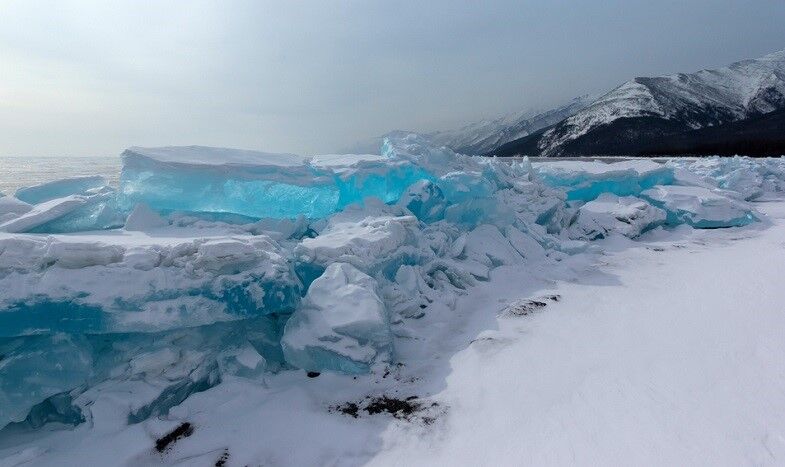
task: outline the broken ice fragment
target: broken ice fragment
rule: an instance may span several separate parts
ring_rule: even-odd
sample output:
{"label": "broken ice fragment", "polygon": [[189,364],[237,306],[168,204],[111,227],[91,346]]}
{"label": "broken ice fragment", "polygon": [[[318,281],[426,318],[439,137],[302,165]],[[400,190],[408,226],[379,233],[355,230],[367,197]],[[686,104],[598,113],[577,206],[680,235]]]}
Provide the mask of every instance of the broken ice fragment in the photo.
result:
{"label": "broken ice fragment", "polygon": [[569,237],[575,239],[593,240],[603,238],[614,233],[620,234],[630,238],[634,238],[647,231],[665,222],[666,214],[662,209],[652,206],[648,202],[632,196],[621,197],[608,193],[601,195],[595,200],[589,202],[580,207],[574,222],[569,229]]}

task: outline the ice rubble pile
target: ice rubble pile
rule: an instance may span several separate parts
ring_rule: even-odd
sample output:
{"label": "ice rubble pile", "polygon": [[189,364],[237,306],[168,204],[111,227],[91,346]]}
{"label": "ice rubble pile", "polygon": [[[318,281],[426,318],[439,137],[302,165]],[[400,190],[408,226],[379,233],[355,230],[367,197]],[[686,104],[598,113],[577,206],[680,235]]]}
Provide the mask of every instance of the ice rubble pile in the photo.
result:
{"label": "ice rubble pile", "polygon": [[676,158],[668,161],[667,166],[688,171],[700,177],[707,184],[738,193],[746,200],[753,200],[768,194],[782,194],[785,190],[785,163],[782,158],[754,158],[738,156],[730,157],[720,157],[716,156],[701,158]]}
{"label": "ice rubble pile", "polygon": [[0,426],[19,422],[35,427],[51,421],[75,424],[90,418],[97,406],[125,412],[128,424],[163,414],[195,392],[206,390],[227,378],[250,377],[289,368],[362,374],[396,360],[395,337],[416,334],[418,320],[437,302],[448,307],[475,282],[488,280],[497,266],[557,260],[586,248],[588,241],[619,234],[632,238],[661,225],[687,224],[700,228],[744,225],[755,220],[755,210],[745,201],[750,185],[776,193],[785,179],[781,161],[717,160],[713,169],[677,160],[664,165],[651,162],[560,162],[536,164],[467,157],[432,145],[414,134],[385,140],[381,156],[334,155],[310,157],[208,148],[129,149],[126,153],[119,191],[108,187],[98,177],[66,180],[18,191],[17,196],[0,197],[0,238]]}

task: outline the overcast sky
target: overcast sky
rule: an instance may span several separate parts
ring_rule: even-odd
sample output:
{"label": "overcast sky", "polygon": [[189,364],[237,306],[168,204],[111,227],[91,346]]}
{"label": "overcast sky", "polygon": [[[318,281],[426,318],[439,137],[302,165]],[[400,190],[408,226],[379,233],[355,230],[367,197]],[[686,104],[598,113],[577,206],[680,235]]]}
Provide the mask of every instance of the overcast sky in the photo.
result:
{"label": "overcast sky", "polygon": [[329,152],[392,129],[434,130],[518,110],[555,105],[581,94],[607,90],[632,77],[714,67],[785,48],[785,0],[580,1],[442,0],[398,1],[137,1],[0,1],[0,155],[113,155],[132,145],[154,146],[195,144],[302,153]]}

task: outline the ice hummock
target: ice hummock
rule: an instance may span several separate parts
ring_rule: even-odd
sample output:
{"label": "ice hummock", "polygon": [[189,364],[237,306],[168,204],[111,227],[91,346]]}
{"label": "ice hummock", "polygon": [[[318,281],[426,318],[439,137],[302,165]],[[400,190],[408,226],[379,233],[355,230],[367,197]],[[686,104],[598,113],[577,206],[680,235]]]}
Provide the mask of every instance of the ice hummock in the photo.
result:
{"label": "ice hummock", "polygon": [[691,158],[675,158],[668,161],[668,165],[680,169],[686,170],[702,178],[706,182],[723,189],[738,193],[746,200],[753,200],[768,194],[780,194],[785,192],[785,161],[781,158],[755,158],[735,156],[731,157],[717,157]]}
{"label": "ice hummock", "polygon": [[657,185],[668,185],[674,182],[673,168],[650,160],[641,159],[606,163],[599,161],[558,161],[535,164],[538,174],[546,184],[564,189],[569,200],[591,201],[603,193],[609,193],[619,196],[637,196],[644,190]]}
{"label": "ice hummock", "polygon": [[[744,183],[728,183],[695,169],[644,161],[605,164],[567,161],[532,164],[460,155],[412,134],[387,139],[381,155],[329,155],[308,157],[200,147],[147,149],[131,148],[125,153],[121,189],[92,188],[31,204],[5,197],[0,200],[0,265],[0,373],[0,425],[58,420],[73,423],[89,419],[110,394],[127,394],[120,409],[127,424],[163,415],[187,398],[233,377],[258,379],[270,372],[298,368],[310,371],[366,372],[407,357],[395,351],[402,338],[413,334],[434,305],[449,308],[480,281],[491,280],[497,267],[559,261],[586,248],[591,240],[618,233],[633,238],[663,222],[715,228],[754,222],[757,215],[741,190],[751,184],[773,194],[785,179],[776,160],[732,165]],[[39,380],[22,376],[40,370]],[[761,174],[761,183],[745,171]],[[70,369],[67,378],[58,366]]]}

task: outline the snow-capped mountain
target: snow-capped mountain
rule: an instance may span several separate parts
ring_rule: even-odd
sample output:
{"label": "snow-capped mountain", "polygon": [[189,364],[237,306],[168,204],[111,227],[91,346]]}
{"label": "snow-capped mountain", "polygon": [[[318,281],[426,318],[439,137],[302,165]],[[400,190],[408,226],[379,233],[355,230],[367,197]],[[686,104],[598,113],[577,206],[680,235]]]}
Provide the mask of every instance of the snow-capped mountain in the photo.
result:
{"label": "snow-capped mountain", "polygon": [[477,122],[465,126],[455,130],[436,132],[426,135],[432,142],[446,146],[458,152],[470,154],[482,154],[511,141],[524,137],[541,129],[552,125],[568,117],[585,108],[595,100],[598,96],[584,95],[573,99],[564,105],[545,111],[534,112],[528,111],[514,113],[496,119]]}
{"label": "snow-capped mountain", "polygon": [[[547,111],[522,111],[513,113],[494,119],[475,122],[453,130],[431,132],[421,135],[435,144],[446,146],[455,151],[468,154],[484,154],[504,144],[524,137],[559,122],[581,110],[593,102],[597,96],[584,95],[573,99],[565,104]],[[394,130],[383,135],[366,140],[344,150],[354,153],[378,153],[384,137],[398,137],[412,132],[404,130]]]}
{"label": "snow-capped mountain", "polygon": [[727,67],[688,74],[681,73],[657,77],[639,77],[625,83],[601,97],[591,104],[543,132],[516,140],[497,148],[492,152],[501,155],[524,154],[547,156],[578,154],[610,154],[639,153],[665,135],[682,133],[706,127],[717,126],[766,114],[785,107],[785,49],[758,59],[736,62]]}

